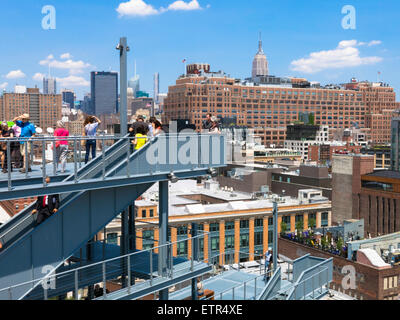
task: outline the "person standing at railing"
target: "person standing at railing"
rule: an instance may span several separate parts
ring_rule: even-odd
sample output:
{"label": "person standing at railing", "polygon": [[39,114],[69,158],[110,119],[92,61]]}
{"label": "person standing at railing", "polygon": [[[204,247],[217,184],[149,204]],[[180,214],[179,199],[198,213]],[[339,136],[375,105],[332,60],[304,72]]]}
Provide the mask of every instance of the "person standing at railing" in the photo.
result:
{"label": "person standing at railing", "polygon": [[[20,152],[20,145],[19,141],[13,141],[11,144],[11,160],[14,165],[14,168],[19,168],[23,167],[23,158]],[[11,129],[13,130],[14,137],[19,138],[21,134],[21,127],[20,127],[15,124],[14,124]]]}
{"label": "person standing at railing", "polygon": [[[7,143],[8,142],[4,141],[0,144],[1,148],[1,160],[2,170],[3,174],[8,172],[8,168],[7,161],[8,163],[7,148]],[[8,126],[7,122],[3,122],[1,126],[1,138],[5,139],[14,137],[14,131],[8,127]],[[10,144],[10,152],[11,150],[11,142]],[[11,166],[11,170],[12,172],[12,168]]]}
{"label": "person standing at railing", "polygon": [[136,131],[135,139],[132,142],[133,146],[134,144],[134,149],[135,151],[140,149],[146,144],[147,140],[147,136],[144,128],[142,127],[138,127]]}
{"label": "person standing at railing", "polygon": [[[68,151],[68,140],[60,140],[56,139],[56,161],[57,171],[58,169],[59,162],[61,165],[61,172],[64,173],[65,171],[67,157]],[[63,121],[58,121],[57,124],[57,128],[54,133],[55,138],[56,137],[68,137],[70,132],[66,129]]]}
{"label": "person standing at railing", "polygon": [[219,127],[218,118],[214,116],[212,117],[211,118],[211,126],[209,130],[210,133],[220,134],[221,133]]}
{"label": "person standing at railing", "polygon": [[270,266],[272,262],[272,250],[270,249],[268,249],[265,254],[264,272],[264,279],[267,280],[269,279],[269,274],[268,274],[270,270]]}
{"label": "person standing at railing", "polygon": [[157,122],[157,119],[153,116],[151,117],[150,117],[148,125],[148,131],[147,136],[150,138],[154,137],[154,127],[153,125],[156,120]]}
{"label": "person standing at railing", "polygon": [[212,116],[209,112],[206,116],[206,120],[203,121],[202,125],[202,129],[205,130],[210,130],[212,126],[212,119],[211,121]]}
{"label": "person standing at railing", "polygon": [[[36,225],[39,225],[53,214],[57,212],[59,208],[60,202],[59,196],[60,195],[56,194],[55,195],[51,195],[39,196],[35,204],[35,209],[31,211],[33,212],[31,214],[33,215],[37,213],[38,213],[36,221]],[[46,183],[49,184],[50,182],[50,177],[46,177]]]}
{"label": "person standing at railing", "polygon": [[131,140],[131,149],[130,147],[131,153],[134,151],[135,147],[135,139],[134,139],[139,132],[144,132],[144,134],[147,134],[148,129],[144,121],[144,120],[143,116],[138,116],[136,122],[133,123],[131,127],[130,125],[129,132],[129,137],[134,138],[132,139]]}
{"label": "person standing at railing", "polygon": [[[34,137],[36,133],[35,126],[29,122],[30,117],[29,114],[24,114],[20,116],[13,119],[12,121],[16,123],[21,128],[20,141],[20,152],[24,159],[23,163],[23,167],[20,172],[25,174],[26,170],[31,171],[30,162],[31,145],[29,142],[30,138]],[[28,168],[26,168],[26,164],[28,164]]]}
{"label": "person standing at railing", "polygon": [[95,116],[89,116],[87,119],[88,123],[85,126],[84,131],[85,129],[85,134],[88,138],[88,140],[86,140],[86,147],[85,164],[87,164],[89,157],[90,149],[92,153],[92,158],[93,160],[96,156],[96,134],[99,124],[101,124],[101,120]]}
{"label": "person standing at railing", "polygon": [[163,132],[162,125],[158,120],[156,120],[152,123],[153,131],[153,135],[154,137],[157,136]]}

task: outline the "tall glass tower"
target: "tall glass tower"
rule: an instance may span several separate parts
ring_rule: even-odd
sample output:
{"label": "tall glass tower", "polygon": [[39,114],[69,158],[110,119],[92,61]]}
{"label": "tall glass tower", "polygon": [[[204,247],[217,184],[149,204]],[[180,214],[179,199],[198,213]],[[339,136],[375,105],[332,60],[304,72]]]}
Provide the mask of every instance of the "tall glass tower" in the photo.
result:
{"label": "tall glass tower", "polygon": [[118,72],[91,72],[91,106],[92,113],[98,116],[105,114],[111,114],[118,113],[119,110],[118,105]]}
{"label": "tall glass tower", "polygon": [[57,89],[56,80],[55,78],[43,78],[43,93],[46,94],[55,94],[57,93]]}
{"label": "tall glass tower", "polygon": [[154,94],[153,98],[156,104],[160,103],[159,102],[158,100],[159,92],[159,73],[155,73],[154,76]]}

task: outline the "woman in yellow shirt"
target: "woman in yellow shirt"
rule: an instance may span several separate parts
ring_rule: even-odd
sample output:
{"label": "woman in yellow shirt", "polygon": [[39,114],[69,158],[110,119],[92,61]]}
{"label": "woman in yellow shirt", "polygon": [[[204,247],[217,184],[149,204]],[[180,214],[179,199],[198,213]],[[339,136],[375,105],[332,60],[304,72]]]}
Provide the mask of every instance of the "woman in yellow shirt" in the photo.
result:
{"label": "woman in yellow shirt", "polygon": [[141,149],[146,143],[147,141],[147,136],[145,131],[143,127],[139,126],[136,130],[137,134],[136,132],[135,139],[131,142],[135,145],[134,149],[137,150]]}

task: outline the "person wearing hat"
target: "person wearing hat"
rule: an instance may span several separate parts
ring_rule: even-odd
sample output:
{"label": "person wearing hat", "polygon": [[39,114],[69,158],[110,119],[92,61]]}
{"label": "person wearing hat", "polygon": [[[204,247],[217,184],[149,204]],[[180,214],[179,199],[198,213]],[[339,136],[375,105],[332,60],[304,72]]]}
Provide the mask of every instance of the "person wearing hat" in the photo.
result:
{"label": "person wearing hat", "polygon": [[269,247],[265,254],[264,272],[264,278],[265,280],[269,280],[270,265],[272,261],[272,249],[270,248]]}
{"label": "person wearing hat", "polygon": [[[17,117],[12,120],[17,126],[21,127],[20,142],[20,150],[21,154],[24,158],[23,164],[23,168],[19,171],[25,174],[26,170],[31,171],[30,162],[31,145],[29,142],[30,138],[34,137],[36,132],[35,127],[32,123],[29,122],[30,117],[29,114],[24,114]],[[26,168],[26,164],[28,164],[28,168]],[[28,159],[25,159],[26,155]]]}
{"label": "person wearing hat", "polygon": [[[56,166],[58,171],[58,167],[60,160],[61,162],[61,172],[64,173],[65,171],[67,157],[68,151],[68,140],[56,140]],[[56,137],[68,137],[70,132],[66,129],[63,121],[57,121],[57,127],[54,133],[55,138]]]}

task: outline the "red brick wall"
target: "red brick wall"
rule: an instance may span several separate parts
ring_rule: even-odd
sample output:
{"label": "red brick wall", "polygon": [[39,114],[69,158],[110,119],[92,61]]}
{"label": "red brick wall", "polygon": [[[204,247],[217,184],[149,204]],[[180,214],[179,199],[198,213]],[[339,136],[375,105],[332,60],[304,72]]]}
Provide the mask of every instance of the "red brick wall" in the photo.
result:
{"label": "red brick wall", "polygon": [[[386,290],[383,289],[383,282],[385,277],[394,276],[400,277],[400,266],[388,269],[382,270],[348,260],[344,258],[329,254],[320,250],[313,248],[285,239],[279,238],[278,245],[278,249],[279,253],[291,259],[295,259],[309,253],[313,256],[325,258],[333,257],[333,263],[334,267],[333,274],[333,281],[331,284],[331,288],[345,293],[358,299],[362,296],[362,299],[367,300],[382,300],[386,297],[396,294],[400,294],[400,287]],[[344,290],[342,286],[342,280],[347,275],[340,272],[344,266],[354,266],[356,273],[356,288]]]}

